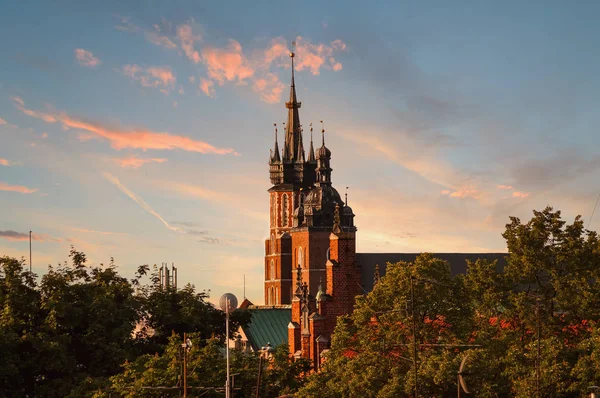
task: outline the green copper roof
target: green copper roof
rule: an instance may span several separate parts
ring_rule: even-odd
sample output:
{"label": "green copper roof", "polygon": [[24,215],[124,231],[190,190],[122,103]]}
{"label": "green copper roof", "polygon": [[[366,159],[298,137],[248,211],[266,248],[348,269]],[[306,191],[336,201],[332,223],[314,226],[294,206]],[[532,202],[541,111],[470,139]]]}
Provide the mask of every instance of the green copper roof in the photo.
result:
{"label": "green copper roof", "polygon": [[248,309],[252,314],[251,323],[243,329],[250,343],[254,350],[258,350],[269,342],[272,347],[276,347],[282,344],[287,344],[288,338],[288,326],[291,321],[291,307],[283,307],[257,307]]}

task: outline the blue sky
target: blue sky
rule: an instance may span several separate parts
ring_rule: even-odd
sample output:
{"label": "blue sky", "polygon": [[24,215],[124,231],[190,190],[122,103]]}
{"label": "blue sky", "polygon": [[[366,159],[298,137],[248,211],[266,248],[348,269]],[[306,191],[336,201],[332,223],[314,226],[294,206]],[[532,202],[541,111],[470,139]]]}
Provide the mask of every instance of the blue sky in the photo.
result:
{"label": "blue sky", "polygon": [[[93,263],[108,262],[111,255],[127,276],[141,263],[176,262],[181,283],[190,282],[217,297],[227,290],[242,296],[243,273],[247,281],[247,297],[262,303],[263,243],[268,231],[268,154],[273,142],[273,123],[281,124],[286,118],[285,100],[290,88],[289,42],[297,39],[296,79],[307,148],[309,123],[325,120],[327,146],[332,150],[333,182],[341,193],[349,185],[349,201],[357,216],[359,252],[454,252],[505,251],[502,233],[509,216],[530,217],[531,210],[553,205],[570,220],[579,213],[589,220],[599,190],[600,159],[598,155],[600,36],[598,2],[377,2],[377,7],[363,2],[211,2],[118,2],[28,1],[4,5],[0,20],[0,195],[0,253],[19,257],[28,255],[27,231],[34,230],[34,269],[39,272],[67,257],[70,244],[85,252]],[[592,219],[591,230],[599,227],[600,217]]]}

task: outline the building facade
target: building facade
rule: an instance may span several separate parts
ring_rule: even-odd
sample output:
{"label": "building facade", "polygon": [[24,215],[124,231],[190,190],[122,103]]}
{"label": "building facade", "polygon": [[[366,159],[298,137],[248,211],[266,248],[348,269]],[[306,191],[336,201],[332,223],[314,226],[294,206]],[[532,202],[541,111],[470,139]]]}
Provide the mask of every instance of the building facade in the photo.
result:
{"label": "building facade", "polygon": [[[387,264],[400,261],[413,262],[419,253],[356,253],[356,230],[353,211],[348,205],[347,194],[344,201],[333,185],[331,161],[332,153],[325,145],[325,131],[321,127],[321,146],[315,151],[313,143],[313,130],[311,122],[308,155],[304,150],[303,133],[299,112],[301,104],[297,99],[294,77],[294,54],[290,53],[292,64],[292,75],[289,100],[286,105],[288,115],[284,130],[285,134],[283,145],[280,151],[276,126],[274,147],[269,158],[269,173],[272,186],[269,190],[270,210],[270,233],[265,242],[264,283],[264,298],[266,306],[291,306],[291,320],[288,325],[287,335],[290,352],[296,357],[310,358],[316,371],[320,368],[323,352],[329,349],[330,340],[338,316],[352,313],[355,296],[373,290],[374,281],[385,274]],[[465,273],[467,260],[474,261],[478,258],[485,258],[503,264],[505,253],[438,253],[434,256],[448,262],[453,273]]]}
{"label": "building facade", "polygon": [[295,355],[313,359],[318,367],[319,354],[327,347],[337,316],[349,313],[352,309],[355,296],[360,293],[360,271],[356,264],[356,230],[353,211],[332,184],[331,151],[325,146],[325,130],[321,128],[321,146],[315,151],[312,136],[312,123],[310,129],[311,136],[308,154],[305,153],[299,111],[301,104],[297,99],[293,67],[294,56],[292,52],[292,76],[289,100],[286,104],[288,115],[285,127],[285,138],[281,151],[275,127],[275,142],[269,158],[269,171],[272,186],[269,190],[270,204],[270,237],[265,242],[265,269],[264,298],[267,305],[291,304],[292,309],[291,320],[288,327],[288,341],[291,351]]}

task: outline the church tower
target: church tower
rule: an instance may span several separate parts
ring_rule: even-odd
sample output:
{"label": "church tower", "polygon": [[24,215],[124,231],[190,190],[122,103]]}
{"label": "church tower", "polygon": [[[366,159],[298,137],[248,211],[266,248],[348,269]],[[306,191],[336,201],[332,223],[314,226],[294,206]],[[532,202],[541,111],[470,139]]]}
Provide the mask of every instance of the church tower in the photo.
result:
{"label": "church tower", "polygon": [[269,163],[270,179],[273,186],[269,189],[270,203],[270,229],[269,238],[265,243],[265,304],[269,305],[290,304],[292,295],[292,253],[290,232],[292,228],[294,212],[303,203],[305,196],[314,184],[316,163],[312,142],[307,161],[305,154],[299,112],[301,105],[297,98],[294,75],[294,55],[293,51],[290,55],[292,63],[292,74],[289,101],[285,104],[288,111],[288,115],[284,130],[285,136],[283,147],[280,152],[278,140],[278,131],[275,125],[275,139],[274,148],[271,152]]}
{"label": "church tower", "polygon": [[355,296],[360,294],[360,272],[356,262],[354,214],[348,204],[347,195],[344,202],[332,183],[331,150],[325,146],[325,128],[321,127],[321,146],[315,151],[312,138],[312,122],[310,127],[311,136],[308,156],[305,155],[299,112],[301,104],[297,99],[294,75],[294,53],[291,52],[292,74],[289,100],[286,104],[288,115],[283,146],[280,152],[276,125],[274,146],[269,161],[270,180],[273,186],[269,189],[270,203],[270,237],[265,242],[265,304],[270,305],[291,304],[291,321],[288,327],[288,341],[291,352],[297,357],[311,358],[316,369],[320,366],[320,355],[328,346],[338,316],[351,312]]}

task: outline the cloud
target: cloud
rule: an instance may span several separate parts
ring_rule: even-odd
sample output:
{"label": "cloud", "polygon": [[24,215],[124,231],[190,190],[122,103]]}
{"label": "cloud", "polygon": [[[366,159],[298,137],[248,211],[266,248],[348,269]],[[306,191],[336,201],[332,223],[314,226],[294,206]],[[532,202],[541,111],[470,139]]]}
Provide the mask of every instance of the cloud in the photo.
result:
{"label": "cloud", "polygon": [[165,48],[172,49],[177,48],[177,46],[168,36],[161,34],[161,28],[158,24],[153,25],[153,30],[147,30],[140,27],[132,23],[129,18],[124,17],[120,17],[120,25],[116,25],[116,29],[135,33],[142,34],[148,42]]}
{"label": "cloud", "polygon": [[131,129],[125,130],[107,126],[100,123],[88,121],[71,116],[64,112],[43,112],[35,111],[25,108],[24,103],[19,97],[12,97],[16,107],[25,114],[38,119],[51,123],[61,123],[64,128],[71,128],[89,132],[91,137],[95,136],[104,138],[110,141],[111,146],[118,150],[126,148],[140,149],[147,150],[151,149],[160,150],[170,150],[177,149],[206,154],[210,153],[223,155],[228,154],[238,155],[232,148],[219,148],[202,141],[198,141],[184,136],[170,134],[166,132],[155,132],[143,129]]}
{"label": "cloud", "polygon": [[530,194],[531,193],[520,192],[516,191],[512,193],[512,196],[518,198],[525,198],[529,196]]}
{"label": "cloud", "polygon": [[199,35],[194,35],[192,26],[189,24],[181,24],[177,29],[177,36],[180,42],[181,47],[185,54],[187,58],[191,60],[193,63],[197,64],[201,61],[201,57],[198,51],[195,50],[195,43],[201,40],[203,38]]}
{"label": "cloud", "polygon": [[462,186],[458,190],[452,191],[446,189],[441,191],[442,194],[457,198],[466,199],[464,198],[480,199],[482,195],[480,191],[473,187],[467,186]]}
{"label": "cloud", "polygon": [[213,81],[202,78],[201,77],[199,86],[200,90],[210,97],[214,97],[215,93],[214,87],[214,83]]}
{"label": "cloud", "polygon": [[136,169],[147,163],[163,163],[168,160],[164,158],[140,158],[133,156],[125,158],[116,158],[112,159],[121,167],[127,168],[127,167]]}
{"label": "cloud", "polygon": [[6,159],[0,158],[0,166],[9,166],[13,165],[13,163]]}
{"label": "cloud", "polygon": [[508,185],[497,185],[497,189],[508,190],[512,190],[513,188],[512,186]]}
{"label": "cloud", "polygon": [[175,87],[176,83],[176,78],[170,67],[159,67],[155,66],[146,68],[141,67],[135,64],[131,65],[128,64],[123,66],[120,72],[127,77],[139,82],[144,87],[159,88],[162,92],[167,93]]}
{"label": "cloud", "polygon": [[262,100],[268,103],[274,103],[278,102],[285,87],[285,85],[279,81],[278,77],[272,73],[268,73],[264,78],[256,79],[253,85],[253,90],[259,93]]}
{"label": "cloud", "polygon": [[114,232],[99,231],[87,229],[74,228],[70,228],[70,230],[78,232],[87,233],[91,233],[105,235],[127,235],[126,233]]}
{"label": "cloud", "polygon": [[236,81],[241,82],[254,75],[254,70],[250,65],[243,53],[240,43],[235,40],[230,39],[227,47],[221,48],[205,47],[202,51],[203,61],[208,70],[208,76],[216,81],[221,85],[226,81]]}
{"label": "cloud", "polygon": [[0,118],[0,125],[4,125],[7,124],[6,120],[5,120],[2,118]]}
{"label": "cloud", "polygon": [[32,189],[24,186],[12,185],[7,184],[2,182],[0,182],[0,191],[8,191],[21,193],[26,194],[30,194],[38,191],[38,189]]}
{"label": "cloud", "polygon": [[220,242],[220,240],[216,238],[210,237],[204,237],[197,241],[200,243],[217,244],[221,243]]}
{"label": "cloud", "polygon": [[94,56],[92,52],[79,48],[74,50],[74,54],[76,59],[80,65],[93,68],[101,64],[101,60]]}
{"label": "cloud", "polygon": [[[22,233],[11,230],[0,230],[0,238],[6,239],[10,241],[29,241],[29,233]],[[59,238],[54,238],[46,234],[40,234],[32,233],[31,238],[32,240],[42,242],[60,242],[63,240]]]}
{"label": "cloud", "polygon": [[162,216],[152,209],[152,207],[141,198],[128,189],[127,187],[120,182],[118,178],[107,172],[103,172],[103,177],[113,184],[127,196],[134,201],[144,210],[155,217],[166,227],[170,230],[176,232],[181,232],[181,228],[176,227],[171,225],[166,221],[162,217]]}

